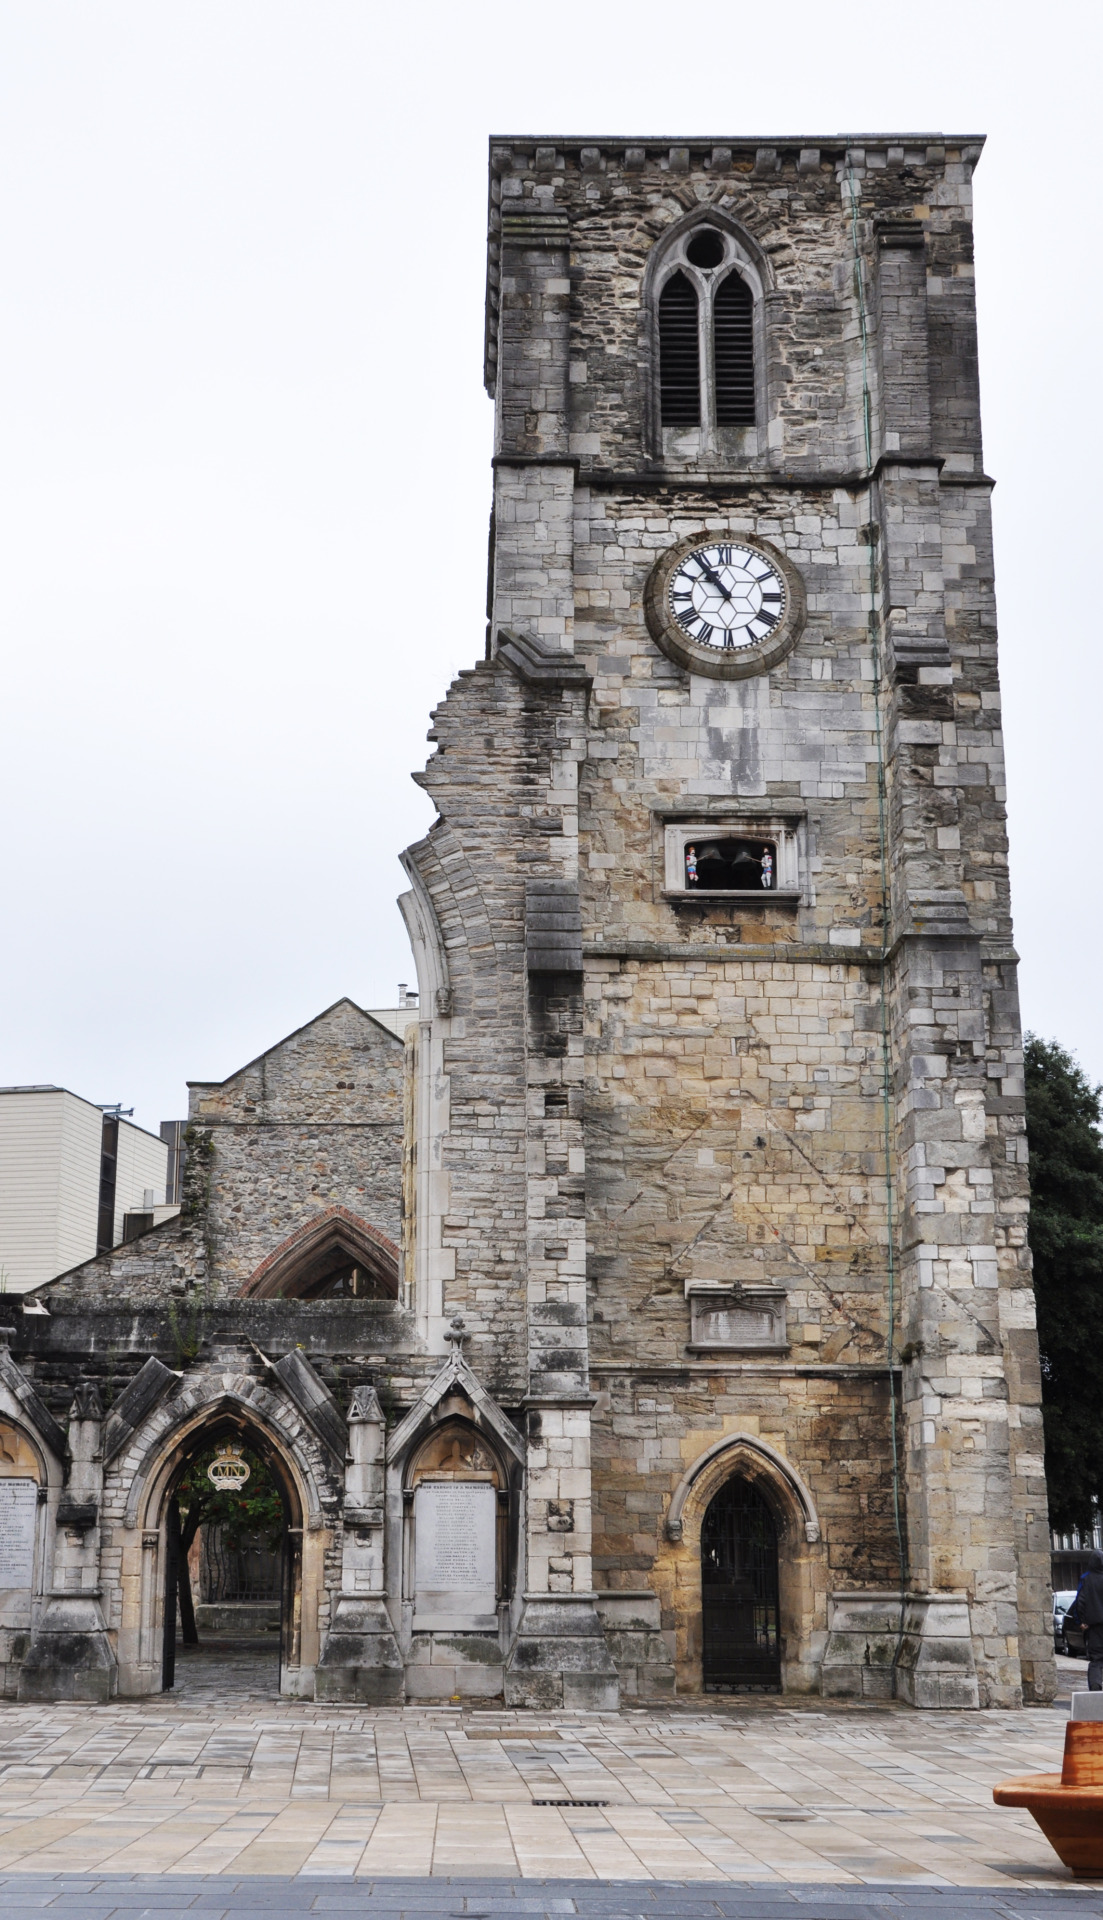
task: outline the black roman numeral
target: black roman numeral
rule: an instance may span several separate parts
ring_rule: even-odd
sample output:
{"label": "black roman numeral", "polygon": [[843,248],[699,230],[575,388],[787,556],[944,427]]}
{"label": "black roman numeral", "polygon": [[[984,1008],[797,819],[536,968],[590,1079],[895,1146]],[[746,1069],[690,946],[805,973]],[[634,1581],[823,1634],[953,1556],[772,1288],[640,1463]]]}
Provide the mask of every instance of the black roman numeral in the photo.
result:
{"label": "black roman numeral", "polygon": [[722,565],[732,565],[732,547],[729,545],[719,545],[716,550],[718,557],[717,564]]}

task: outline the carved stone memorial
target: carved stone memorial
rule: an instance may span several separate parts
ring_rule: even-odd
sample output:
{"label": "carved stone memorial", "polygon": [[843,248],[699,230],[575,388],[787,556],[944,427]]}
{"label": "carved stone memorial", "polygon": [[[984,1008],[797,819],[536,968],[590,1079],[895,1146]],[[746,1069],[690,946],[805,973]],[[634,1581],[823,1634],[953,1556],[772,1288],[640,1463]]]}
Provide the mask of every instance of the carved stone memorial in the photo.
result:
{"label": "carved stone memorial", "polygon": [[786,1322],[786,1295],[784,1289],[749,1288],[727,1292],[711,1289],[691,1293],[691,1351],[730,1350],[784,1351],[787,1345]]}
{"label": "carved stone memorial", "polygon": [[20,1478],[0,1478],[0,1592],[31,1588],[33,1581],[35,1536],[38,1499],[38,1486],[33,1480]]}
{"label": "carved stone memorial", "polygon": [[496,1492],[490,1484],[455,1481],[421,1481],[415,1493],[415,1629],[438,1628],[444,1630],[496,1630]]}

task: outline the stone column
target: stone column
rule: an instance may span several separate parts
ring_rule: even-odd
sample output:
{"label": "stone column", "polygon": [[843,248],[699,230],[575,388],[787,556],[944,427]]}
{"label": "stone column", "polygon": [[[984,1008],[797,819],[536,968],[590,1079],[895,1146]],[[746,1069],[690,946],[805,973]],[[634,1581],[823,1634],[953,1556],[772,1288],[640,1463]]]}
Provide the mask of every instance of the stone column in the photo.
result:
{"label": "stone column", "polygon": [[108,1701],[117,1689],[117,1662],[102,1611],[99,1566],[99,1520],[103,1486],[101,1438],[103,1411],[95,1385],[82,1384],[76,1391],[70,1411],[68,1435],[69,1476],[56,1512],[56,1537],[51,1591],[19,1678],[19,1699],[29,1701],[70,1700]]}
{"label": "stone column", "polygon": [[401,1704],[404,1696],[404,1667],[386,1604],[384,1545],[384,1421],[377,1395],[372,1385],[356,1388],[348,1411],[349,1456],[346,1463],[343,1520],[341,1589],[335,1600],[331,1629],[316,1672],[315,1697],[320,1700],[360,1700],[376,1704]]}

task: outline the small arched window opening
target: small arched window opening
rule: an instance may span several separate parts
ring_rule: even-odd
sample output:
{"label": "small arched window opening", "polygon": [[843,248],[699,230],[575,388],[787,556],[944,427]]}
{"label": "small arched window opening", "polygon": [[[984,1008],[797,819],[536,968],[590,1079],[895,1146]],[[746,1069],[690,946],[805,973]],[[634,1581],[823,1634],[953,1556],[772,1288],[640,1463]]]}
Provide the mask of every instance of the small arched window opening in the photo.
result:
{"label": "small arched window opening", "polygon": [[730,231],[706,224],[690,228],[667,247],[657,302],[657,335],[659,370],[659,421],[662,428],[754,428],[758,418],[756,358],[756,301],[762,294],[761,280],[748,254]]}
{"label": "small arched window opening", "polygon": [[700,386],[699,309],[697,292],[684,273],[679,271],[667,280],[659,299],[659,324],[661,383],[661,415],[663,425],[696,426],[700,425]]}

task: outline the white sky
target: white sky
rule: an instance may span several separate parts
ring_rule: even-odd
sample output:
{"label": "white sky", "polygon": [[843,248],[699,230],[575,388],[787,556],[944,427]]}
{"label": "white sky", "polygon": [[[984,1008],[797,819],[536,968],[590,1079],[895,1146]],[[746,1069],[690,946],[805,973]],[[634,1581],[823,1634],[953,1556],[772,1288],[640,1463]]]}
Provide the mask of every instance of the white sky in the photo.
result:
{"label": "white sky", "polygon": [[993,473],[1012,814],[1012,870],[1025,1019],[1103,1078],[1098,851],[1100,670],[1093,598],[1100,417],[1098,160],[1099,6],[787,0],[785,7],[562,0],[551,6],[345,4],[340,0],[0,0],[0,621],[5,661],[0,719],[1,1083],[60,1082],[96,1101],[122,1100],[145,1125],[186,1112],[184,1079],[221,1077],[346,992],[365,1005],[388,1003],[414,969],[393,899],[405,883],[395,856],[433,817],[408,772],[424,764],[429,709],[483,645],[491,416],[480,381],[488,133],[736,136],[906,129],[989,134],[977,179],[977,251],[987,469]]}

